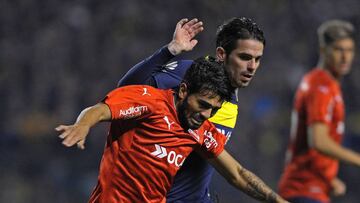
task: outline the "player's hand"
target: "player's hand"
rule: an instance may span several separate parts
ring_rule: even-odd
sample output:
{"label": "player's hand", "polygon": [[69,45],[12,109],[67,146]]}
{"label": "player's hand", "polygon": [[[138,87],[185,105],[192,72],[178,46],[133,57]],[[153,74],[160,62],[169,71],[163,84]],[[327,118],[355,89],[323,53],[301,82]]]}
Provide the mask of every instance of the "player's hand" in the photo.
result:
{"label": "player's hand", "polygon": [[87,134],[89,133],[90,127],[86,125],[76,124],[72,125],[68,125],[70,126],[63,125],[60,125],[54,129],[57,130],[55,131],[62,132],[59,136],[59,138],[63,139],[62,144],[68,147],[70,147],[76,144],[77,144],[78,148],[83,149],[85,149],[85,142]]}
{"label": "player's hand", "polygon": [[335,196],[341,196],[345,194],[346,192],[346,187],[345,183],[338,178],[334,178],[331,182],[332,190],[332,194]]}
{"label": "player's hand", "polygon": [[197,19],[195,18],[189,21],[188,19],[184,18],[179,21],[176,26],[175,32],[174,32],[172,41],[168,44],[168,48],[170,52],[174,55],[177,55],[185,51],[190,51],[195,47],[198,42],[194,37],[204,29],[203,27],[203,23]]}

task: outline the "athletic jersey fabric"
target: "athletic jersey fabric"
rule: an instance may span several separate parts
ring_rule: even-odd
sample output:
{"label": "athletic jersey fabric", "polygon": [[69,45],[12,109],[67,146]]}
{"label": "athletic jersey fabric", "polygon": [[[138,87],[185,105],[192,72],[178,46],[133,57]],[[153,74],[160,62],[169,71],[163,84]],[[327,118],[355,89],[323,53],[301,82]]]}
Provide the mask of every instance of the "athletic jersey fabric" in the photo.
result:
{"label": "athletic jersey fabric", "polygon": [[165,202],[165,197],[173,181],[173,178],[191,151],[198,150],[208,158],[215,158],[223,151],[225,140],[224,136],[216,130],[215,126],[211,122],[207,121],[197,130],[185,130],[180,126],[174,102],[173,90],[162,90],[143,85],[132,85],[116,89],[109,93],[103,102],[108,105],[111,111],[112,120],[100,166],[98,183],[91,196],[90,202],[104,202],[109,203],[114,202],[149,202],[154,203]]}
{"label": "athletic jersey fabric", "polygon": [[280,195],[286,198],[299,197],[306,197],[324,202],[328,202],[331,188],[330,184],[331,180],[337,176],[338,168],[338,161],[322,154],[311,148],[308,143],[308,126],[314,123],[319,122],[326,124],[329,128],[331,138],[337,143],[341,143],[344,131],[344,105],[341,90],[338,82],[326,71],[320,68],[316,68],[305,75],[298,88],[295,98],[291,129],[291,140],[288,149],[287,165],[281,178],[279,186],[280,191]]}
{"label": "athletic jersey fabric", "polygon": [[[191,65],[193,61],[191,60],[181,60],[168,63],[175,57],[168,51],[167,47],[163,47],[152,55],[141,62],[132,67],[128,73],[119,81],[118,85],[120,86],[132,84],[150,84],[156,87],[164,89],[172,88],[174,89],[178,87],[186,71]],[[177,173],[171,189],[167,196],[167,202],[185,203],[192,202],[203,203],[210,202],[209,191],[209,186],[214,169],[203,158],[196,153],[192,153],[187,159],[182,167]],[[214,123],[219,132],[226,136],[227,140],[229,139],[235,126],[238,110],[235,92],[231,102],[224,102],[222,108],[211,118],[209,120]]]}

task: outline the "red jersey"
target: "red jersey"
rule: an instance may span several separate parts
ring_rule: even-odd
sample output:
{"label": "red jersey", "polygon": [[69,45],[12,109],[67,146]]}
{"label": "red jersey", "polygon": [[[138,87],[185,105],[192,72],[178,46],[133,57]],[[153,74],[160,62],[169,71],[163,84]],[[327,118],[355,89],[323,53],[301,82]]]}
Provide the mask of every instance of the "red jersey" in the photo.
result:
{"label": "red jersey", "polygon": [[308,126],[314,123],[319,122],[326,124],[329,129],[330,136],[336,143],[341,143],[344,130],[344,105],[341,90],[338,82],[326,71],[317,67],[304,76],[296,93],[292,118],[291,135],[291,139],[287,153],[287,161],[285,169],[280,181],[279,188],[280,195],[286,198],[297,197],[307,197],[325,202],[329,202],[329,193],[331,189],[330,181],[337,176],[338,168],[338,161],[320,153],[310,147],[308,141]]}
{"label": "red jersey", "polygon": [[225,137],[217,131],[214,125],[207,121],[197,130],[184,130],[180,125],[178,118],[174,100],[174,92],[170,90],[162,90],[143,85],[134,85],[119,88],[109,93],[104,101],[110,108],[112,116],[112,120],[109,133],[100,166],[98,183],[91,196],[90,202],[104,202],[108,203],[115,202],[165,202],[165,196],[170,188],[174,176],[185,160],[188,155],[194,150],[198,150],[208,158],[215,158],[223,151],[224,147]]}

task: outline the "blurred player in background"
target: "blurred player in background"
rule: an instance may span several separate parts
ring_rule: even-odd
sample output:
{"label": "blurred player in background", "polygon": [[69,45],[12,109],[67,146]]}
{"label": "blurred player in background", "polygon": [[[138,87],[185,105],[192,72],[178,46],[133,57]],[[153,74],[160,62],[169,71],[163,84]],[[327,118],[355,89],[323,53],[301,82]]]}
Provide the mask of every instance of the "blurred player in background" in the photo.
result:
{"label": "blurred player in background", "polygon": [[349,73],[353,60],[355,52],[354,31],[353,25],[349,22],[337,20],[332,20],[324,23],[318,28],[318,35],[320,46],[320,59],[317,67],[312,70],[304,76],[295,95],[294,106],[292,115],[291,138],[286,157],[286,164],[285,169],[280,181],[279,186],[280,194],[293,203],[326,203],[330,202],[330,195],[340,196],[346,193],[346,185],[337,177],[339,160],[350,163],[360,167],[360,154],[341,146],[341,142],[344,134],[344,122],[345,112],[340,83],[343,76]]}
{"label": "blurred player in background", "polygon": [[162,90],[146,85],[133,85],[119,88],[109,93],[102,102],[86,109],[80,114],[75,124],[68,126],[60,125],[55,129],[62,132],[61,136],[64,145],[69,147],[78,143],[79,148],[84,148],[85,139],[91,127],[101,121],[111,121],[111,126],[101,163],[98,183],[91,196],[90,202],[102,202],[106,203],[117,202],[165,202],[167,193],[177,171],[183,164],[187,156],[194,150],[215,167],[232,185],[245,192],[256,191],[258,195],[257,199],[268,202],[287,203],[263,183],[260,179],[244,168],[224,150],[225,138],[208,119],[220,109],[224,100],[230,101],[234,89],[231,85],[222,63],[216,62],[214,58],[207,58],[195,60],[187,72],[177,91],[169,90]]}
{"label": "blurred player in background", "polygon": [[[247,18],[231,18],[219,27],[216,34],[216,59],[225,64],[225,68],[230,78],[232,86],[235,88],[247,87],[259,67],[265,44],[265,39],[262,31],[257,24]],[[151,56],[133,67],[128,72],[119,82],[119,86],[134,84],[148,84],[162,89],[173,88],[177,88],[181,81],[187,69],[191,66],[192,60],[182,60],[169,63],[175,56],[187,51],[192,50],[198,42],[194,37],[203,30],[203,24],[196,19],[189,20],[183,19],[178,22],[171,42],[156,52]],[[201,157],[197,153],[192,153],[185,162],[183,166],[176,175],[173,186],[167,196],[168,202],[186,203],[191,202],[211,202],[209,190],[209,186],[214,169]],[[233,94],[232,101],[224,103],[222,107],[210,120],[217,128],[217,129],[229,139],[235,126],[238,111],[237,100],[237,89]],[[257,198],[259,191],[247,191],[250,196]]]}

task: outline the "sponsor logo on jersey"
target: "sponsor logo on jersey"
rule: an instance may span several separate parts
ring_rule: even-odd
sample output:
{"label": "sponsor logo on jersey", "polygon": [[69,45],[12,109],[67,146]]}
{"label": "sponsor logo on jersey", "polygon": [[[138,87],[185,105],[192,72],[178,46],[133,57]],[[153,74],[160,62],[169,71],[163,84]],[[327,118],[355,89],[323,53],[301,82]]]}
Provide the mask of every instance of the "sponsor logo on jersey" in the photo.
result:
{"label": "sponsor logo on jersey", "polygon": [[170,122],[169,118],[166,116],[162,119],[164,119],[168,126],[169,131],[170,129],[172,124],[176,123],[174,122]]}
{"label": "sponsor logo on jersey", "polygon": [[224,135],[225,135],[226,139],[225,145],[231,137],[232,133],[232,131],[219,128],[216,128],[218,132],[219,132]]}
{"label": "sponsor logo on jersey", "polygon": [[178,155],[175,151],[171,151],[168,153],[166,148],[158,144],[155,144],[155,151],[151,152],[151,156],[152,155],[161,159],[166,158],[166,161],[170,164],[174,165],[179,168],[180,167],[182,166],[185,160],[185,158],[183,155],[179,154]]}
{"label": "sponsor logo on jersey", "polygon": [[337,133],[342,135],[345,131],[345,126],[344,122],[338,122],[336,130]]}
{"label": "sponsor logo on jersey", "polygon": [[322,189],[320,187],[316,186],[312,186],[309,188],[309,192],[314,193],[323,193]]}
{"label": "sponsor logo on jersey", "polygon": [[176,70],[174,69],[178,66],[178,62],[176,61],[174,62],[173,62],[166,64],[162,70],[162,72],[167,72],[169,70]]}
{"label": "sponsor logo on jersey", "polygon": [[328,102],[327,110],[327,114],[325,116],[325,120],[329,122],[330,122],[333,116],[334,106],[335,108],[335,102],[334,100],[330,100],[329,104]]}
{"label": "sponsor logo on jersey", "polygon": [[200,140],[200,138],[198,134],[197,135],[197,130],[193,131],[192,129],[188,129],[189,134],[194,138],[195,138],[195,139],[198,143]]}
{"label": "sponsor logo on jersey", "polygon": [[307,82],[303,81],[302,81],[300,85],[300,89],[305,92],[309,90],[309,84]]}
{"label": "sponsor logo on jersey", "polygon": [[152,94],[148,93],[148,89],[147,88],[143,88],[143,92],[144,91],[142,95],[142,96],[146,95],[151,96],[151,95]]}
{"label": "sponsor logo on jersey", "polygon": [[326,94],[330,93],[329,92],[329,88],[326,86],[319,86],[318,89],[321,93]]}
{"label": "sponsor logo on jersey", "polygon": [[207,149],[214,148],[216,148],[218,145],[217,140],[213,137],[211,132],[207,131],[204,132],[205,140],[204,138],[204,143]]}
{"label": "sponsor logo on jersey", "polygon": [[335,97],[335,101],[341,103],[343,103],[343,100],[341,96],[340,95],[336,95]]}
{"label": "sponsor logo on jersey", "polygon": [[163,147],[157,144],[155,144],[155,146],[156,150],[150,153],[152,154],[152,155],[157,157],[159,158],[163,158],[167,156],[167,152],[166,148]]}
{"label": "sponsor logo on jersey", "polygon": [[119,116],[125,118],[130,118],[137,117],[148,111],[148,107],[146,106],[133,106],[125,110],[121,110],[120,109]]}

